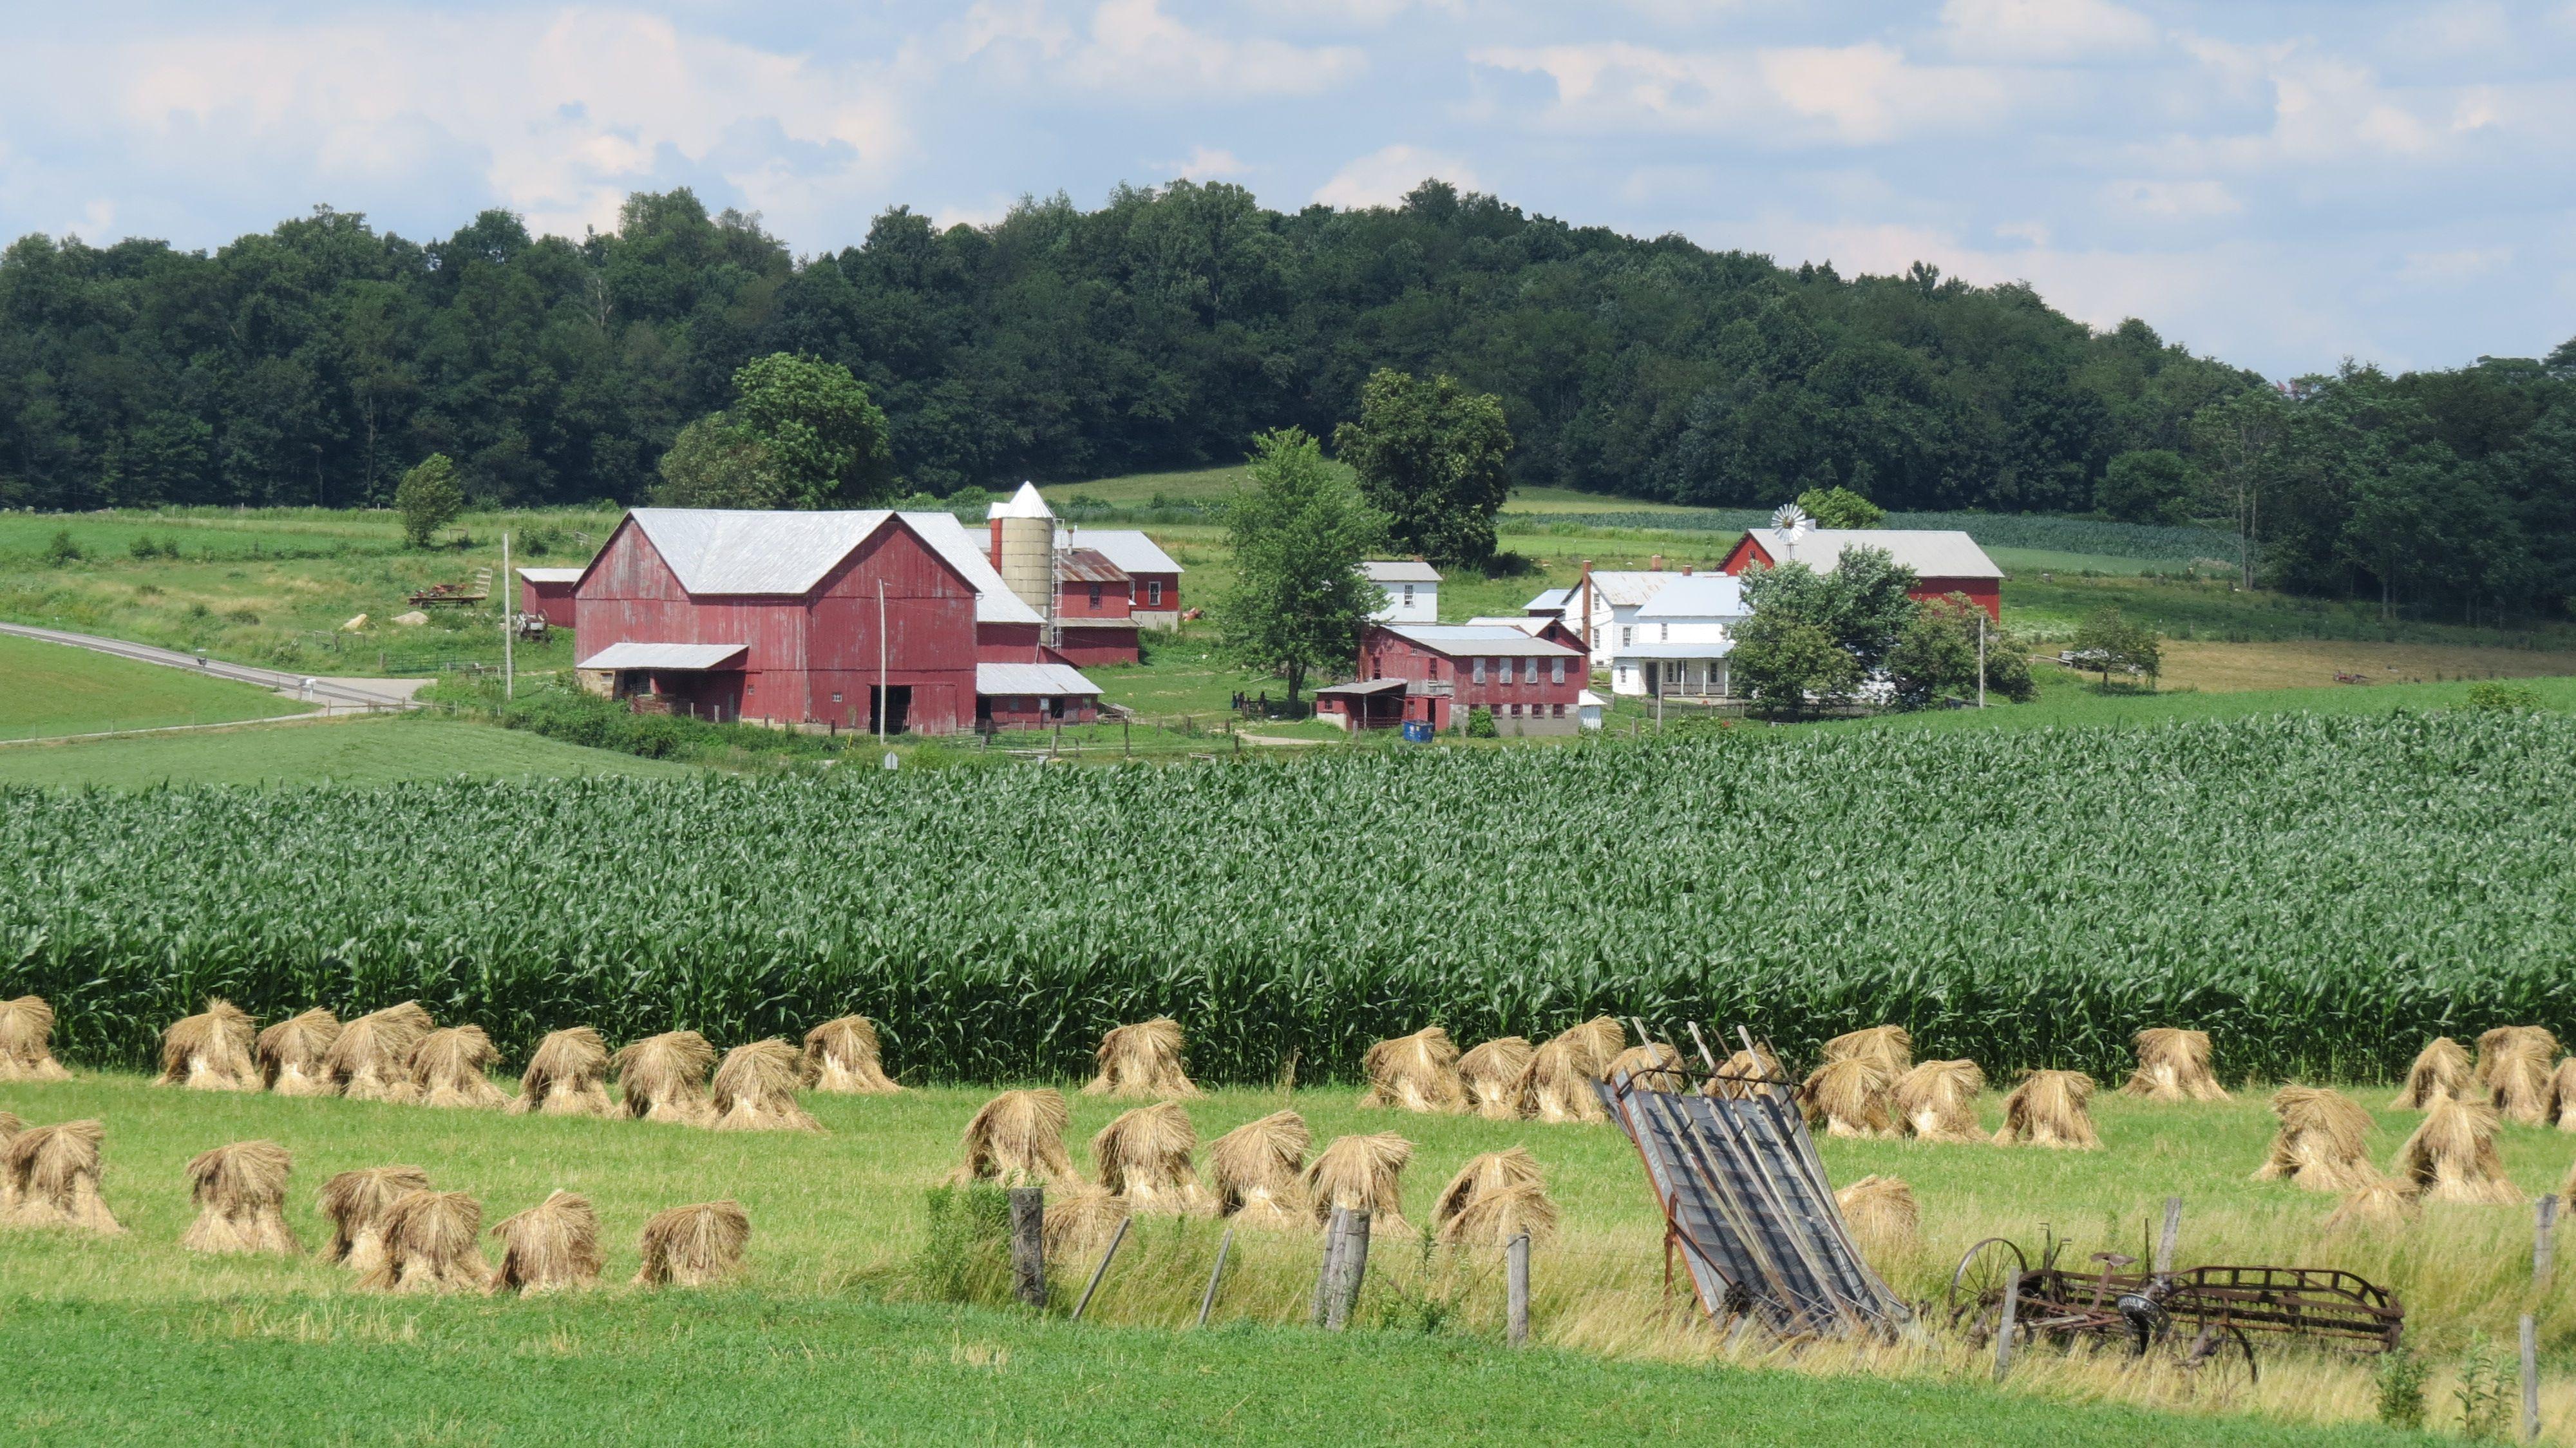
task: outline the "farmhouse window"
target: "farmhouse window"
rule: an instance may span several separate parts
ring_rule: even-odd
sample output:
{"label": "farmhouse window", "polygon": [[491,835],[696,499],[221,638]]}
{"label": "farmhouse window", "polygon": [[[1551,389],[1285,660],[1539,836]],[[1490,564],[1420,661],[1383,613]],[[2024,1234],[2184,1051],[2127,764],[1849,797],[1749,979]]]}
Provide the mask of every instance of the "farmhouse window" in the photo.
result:
{"label": "farmhouse window", "polygon": [[1162,584],[1158,581],[1150,581],[1147,585],[1147,595],[1149,606],[1159,607],[1162,602]]}
{"label": "farmhouse window", "polygon": [[1634,626],[1621,626],[1621,647],[1634,646]]}
{"label": "farmhouse window", "polygon": [[1411,608],[1415,601],[1415,586],[1409,583],[1402,586],[1402,604],[1407,608]]}
{"label": "farmhouse window", "polygon": [[1088,603],[1090,608],[1096,611],[1100,608],[1102,601],[1102,585],[1095,582],[1088,585]]}
{"label": "farmhouse window", "polygon": [[1668,622],[1660,625],[1660,631],[1659,642],[1670,642],[1670,626]]}
{"label": "farmhouse window", "polygon": [[1550,673],[1550,684],[1563,684],[1565,677],[1565,660],[1560,657],[1551,660]]}

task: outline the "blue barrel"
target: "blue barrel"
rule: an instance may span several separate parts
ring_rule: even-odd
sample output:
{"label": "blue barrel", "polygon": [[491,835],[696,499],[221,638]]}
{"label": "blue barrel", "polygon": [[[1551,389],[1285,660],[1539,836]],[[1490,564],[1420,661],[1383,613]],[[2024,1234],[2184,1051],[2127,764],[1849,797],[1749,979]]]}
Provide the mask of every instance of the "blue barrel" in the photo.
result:
{"label": "blue barrel", "polygon": [[1402,723],[1402,737],[1406,742],[1423,743],[1431,742],[1433,735],[1433,727],[1429,721],[1417,720],[1409,720]]}

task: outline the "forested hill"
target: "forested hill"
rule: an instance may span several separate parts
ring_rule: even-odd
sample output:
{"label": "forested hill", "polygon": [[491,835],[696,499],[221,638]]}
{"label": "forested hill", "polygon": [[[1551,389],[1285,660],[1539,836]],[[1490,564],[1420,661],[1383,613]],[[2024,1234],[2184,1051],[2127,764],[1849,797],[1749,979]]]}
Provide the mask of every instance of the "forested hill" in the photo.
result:
{"label": "forested hill", "polygon": [[[1072,479],[1241,459],[1253,431],[1291,422],[1328,437],[1375,366],[1447,372],[1505,399],[1517,480],[1697,503],[1769,506],[1805,487],[1839,481],[1890,507],[2172,514],[2199,480],[2249,466],[2247,432],[2193,421],[2220,400],[2272,395],[2255,376],[2168,345],[2139,321],[2100,335],[2052,310],[2027,286],[1969,287],[1919,265],[1906,277],[1866,277],[1562,223],[1428,182],[1396,210],[1267,212],[1238,186],[1122,190],[1094,212],[1057,200],[1024,204],[995,226],[940,228],[900,207],[877,218],[863,244],[800,262],[749,217],[709,214],[687,191],[632,197],[614,234],[533,238],[513,215],[488,211],[449,239],[417,244],[327,209],[203,256],[140,240],[102,248],[30,235],[0,255],[0,505],[64,508],[136,503],[353,503],[386,499],[398,472],[433,450],[453,456],[477,499],[518,503],[640,498],[679,426],[724,404],[729,374],[750,356],[786,349],[846,362],[884,406],[908,490]],[[2346,376],[2372,468],[2467,477],[2528,532],[2570,526],[2535,514],[2532,431],[2570,436],[2567,367],[2531,363],[2417,377]],[[2275,570],[2312,587],[2368,587],[2400,563],[2346,556],[2351,500],[2333,498]],[[2276,489],[2348,487],[2275,460]],[[2514,589],[2547,591],[2525,566]]]}

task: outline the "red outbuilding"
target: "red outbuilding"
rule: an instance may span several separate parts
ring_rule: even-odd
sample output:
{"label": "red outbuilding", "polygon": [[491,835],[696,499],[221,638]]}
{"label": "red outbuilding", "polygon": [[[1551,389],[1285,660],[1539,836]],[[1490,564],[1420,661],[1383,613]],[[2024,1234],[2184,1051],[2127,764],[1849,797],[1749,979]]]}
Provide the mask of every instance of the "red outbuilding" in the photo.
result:
{"label": "red outbuilding", "polygon": [[1044,620],[1002,585],[981,548],[948,513],[772,512],[647,508],[627,514],[573,588],[576,667],[586,688],[701,717],[867,730],[943,733],[966,729],[996,712],[979,687],[979,668],[989,664],[1053,665],[1077,682],[1050,676],[1051,695],[1014,687],[1011,698],[1078,699],[1071,714],[1048,704],[1049,717],[1088,718],[1098,692],[1039,641]]}
{"label": "red outbuilding", "polygon": [[[1427,721],[1436,729],[1462,728],[1475,708],[1489,709],[1498,731],[1506,735],[1574,733],[1580,724],[1579,697],[1586,681],[1582,650],[1512,625],[1383,624],[1372,626],[1362,637],[1356,682],[1318,691],[1318,717],[1345,727],[1380,727],[1406,721]],[[1400,704],[1392,681],[1401,681]]]}
{"label": "red outbuilding", "polygon": [[1059,549],[1054,567],[1058,588],[1055,617],[1057,637],[1055,649],[1075,666],[1133,664],[1139,661],[1138,620],[1134,617],[1132,579],[1102,552],[1087,548]]}
{"label": "red outbuilding", "polygon": [[580,568],[545,567],[524,567],[516,570],[521,581],[519,613],[543,618],[550,627],[569,628],[575,626],[573,591],[584,571]]}
{"label": "red outbuilding", "polygon": [[1764,528],[1747,531],[1719,566],[1722,573],[1738,576],[1752,567],[1772,567],[1794,560],[1819,573],[1833,572],[1846,548],[1862,546],[1885,550],[1894,562],[1913,571],[1919,580],[1908,596],[1918,600],[1936,599],[1952,593],[1962,593],[2000,622],[2000,583],[2006,576],[1967,532],[1939,530],[1849,530]]}

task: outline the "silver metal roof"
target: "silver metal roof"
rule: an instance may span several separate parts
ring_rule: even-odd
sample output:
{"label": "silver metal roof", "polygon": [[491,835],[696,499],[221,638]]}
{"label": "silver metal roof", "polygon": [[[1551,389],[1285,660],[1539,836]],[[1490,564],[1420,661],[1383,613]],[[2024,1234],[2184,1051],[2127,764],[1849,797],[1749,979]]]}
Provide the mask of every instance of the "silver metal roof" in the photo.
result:
{"label": "silver metal roof", "polygon": [[1004,586],[984,553],[952,513],[939,512],[894,513],[886,510],[786,511],[638,508],[628,514],[673,570],[684,589],[694,596],[751,595],[801,595],[815,588],[831,570],[890,519],[900,516],[976,589],[978,623],[1041,623],[1043,618]]}
{"label": "silver metal roof", "polygon": [[1672,579],[1639,608],[1636,615],[1639,620],[1686,618],[1729,618],[1746,616],[1751,612],[1742,595],[1741,579],[1725,574],[1696,573]]}
{"label": "silver metal roof", "polygon": [[1031,482],[1024,482],[1020,488],[1009,500],[988,504],[988,520],[1006,518],[1050,518],[1054,516],[1042,496]]}
{"label": "silver metal roof", "polygon": [[1870,530],[1810,530],[1792,544],[1784,529],[1759,528],[1748,531],[1775,563],[1802,562],[1818,573],[1833,571],[1845,549],[1857,546],[1875,547],[1888,553],[1894,562],[1925,578],[2004,578],[2004,573],[1965,531],[1876,529]]}
{"label": "silver metal roof", "polygon": [[1710,660],[1728,658],[1735,646],[1734,642],[1676,642],[1664,643],[1643,641],[1635,644],[1617,647],[1612,652],[1612,658],[1619,660]]}
{"label": "silver metal roof", "polygon": [[[1594,594],[1602,603],[1614,606],[1641,606],[1649,602],[1667,585],[1683,576],[1676,571],[1626,570],[1597,570],[1591,576]],[[1578,586],[1571,594],[1581,593]]]}
{"label": "silver metal roof", "polygon": [[1535,613],[1541,612],[1552,613],[1561,612],[1570,600],[1573,592],[1572,588],[1552,588],[1543,591],[1524,605],[1525,610]]}
{"label": "silver metal roof", "polygon": [[1062,548],[1088,548],[1099,552],[1127,574],[1162,573],[1179,574],[1185,570],[1141,530],[1058,529],[1057,547]]}
{"label": "silver metal roof", "polygon": [[1102,691],[1071,665],[1056,663],[978,663],[977,668],[977,690],[980,695],[1097,696]]}
{"label": "silver metal roof", "polygon": [[1517,626],[1384,624],[1379,626],[1403,638],[1446,655],[1483,656],[1582,657],[1578,650],[1531,636]]}
{"label": "silver metal roof", "polygon": [[1408,681],[1401,678],[1381,678],[1376,680],[1358,681],[1322,686],[1313,691],[1318,695],[1334,695],[1341,696],[1377,694],[1406,688]]}
{"label": "silver metal roof", "polygon": [[1468,627],[1507,627],[1534,636],[1549,625],[1559,621],[1553,616],[1478,616],[1465,621]]}
{"label": "silver metal roof", "polygon": [[1365,560],[1358,565],[1361,575],[1367,580],[1377,583],[1439,583],[1443,576],[1425,562],[1409,559],[1399,560]]}
{"label": "silver metal roof", "polygon": [[698,671],[715,669],[739,660],[747,651],[747,644],[698,644],[627,641],[613,644],[585,660],[578,661],[575,668],[587,670],[648,669],[671,671]]}
{"label": "silver metal roof", "polygon": [[582,567],[522,567],[515,570],[522,579],[528,582],[540,584],[565,584],[578,582],[586,569]]}

